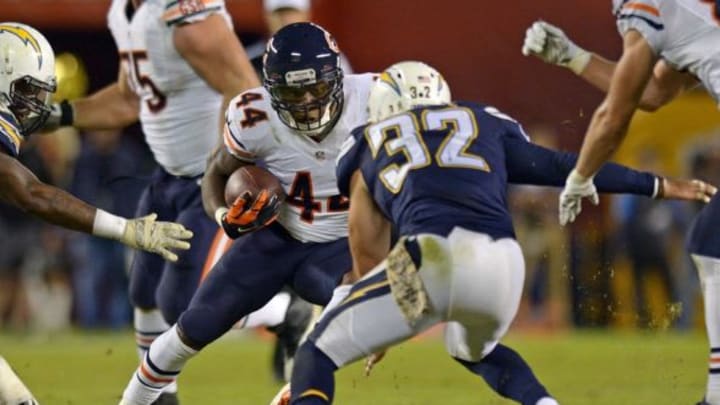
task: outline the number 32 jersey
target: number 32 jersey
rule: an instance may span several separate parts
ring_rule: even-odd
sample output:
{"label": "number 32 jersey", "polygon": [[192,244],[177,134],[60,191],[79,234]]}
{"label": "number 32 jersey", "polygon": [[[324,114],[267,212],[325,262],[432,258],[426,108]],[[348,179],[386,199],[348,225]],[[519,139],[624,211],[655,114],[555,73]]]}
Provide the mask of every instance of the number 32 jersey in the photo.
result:
{"label": "number 32 jersey", "polygon": [[645,39],[658,57],[662,58],[675,69],[682,71],[688,71],[698,78],[720,106],[720,0],[613,0],[613,10],[616,17],[619,32],[623,35],[632,30],[639,32]]}
{"label": "number 32 jersey", "polygon": [[227,109],[224,142],[228,151],[239,159],[266,168],[279,179],[286,193],[287,197],[278,217],[278,222],[284,226],[294,238],[304,242],[329,242],[347,236],[348,200],[339,194],[335,173],[335,161],[342,145],[353,129],[367,122],[367,99],[376,74],[356,74],[345,76],[343,81],[344,101],[343,111],[337,123],[321,142],[317,142],[306,136],[292,130],[282,123],[271,106],[269,93],[262,87],[244,92],[231,101]]}
{"label": "number 32 jersey", "polygon": [[148,144],[157,162],[169,173],[179,176],[197,176],[204,172],[208,155],[216,145],[220,130],[222,95],[207,85],[173,46],[173,30],[179,25],[200,21],[213,14],[221,14],[227,23],[232,24],[223,0],[145,0],[130,17],[127,11],[131,4],[132,0],[113,0],[108,16],[108,24],[117,46],[121,62],[130,86],[140,99],[140,121]]}

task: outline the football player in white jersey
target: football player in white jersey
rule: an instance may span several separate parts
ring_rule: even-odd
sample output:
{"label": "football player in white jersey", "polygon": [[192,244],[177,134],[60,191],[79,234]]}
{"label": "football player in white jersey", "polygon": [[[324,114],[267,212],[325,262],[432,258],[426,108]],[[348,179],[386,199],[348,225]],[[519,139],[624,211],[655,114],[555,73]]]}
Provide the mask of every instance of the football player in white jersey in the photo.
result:
{"label": "football player in white jersey", "polygon": [[[130,299],[135,308],[134,321],[138,351],[141,358],[154,339],[172,325],[189,302],[200,280],[203,265],[214,236],[220,229],[203,211],[200,183],[209,156],[221,138],[224,107],[230,99],[242,91],[259,85],[259,80],[234,32],[224,0],[113,0],[108,13],[108,24],[117,46],[120,58],[119,74],[116,82],[85,98],[56,105],[51,116],[51,125],[72,125],[79,129],[122,128],[139,120],[146,140],[159,166],[138,203],[137,214],[157,212],[160,219],[178,221],[196,233],[192,249],[180,255],[178,263],[166,263],[155,255],[138,254],[133,261],[130,278]],[[175,386],[170,386],[161,403],[176,403]],[[283,303],[288,306],[289,296]]]}
{"label": "football player in white jersey", "polygon": [[[339,51],[331,34],[310,22],[287,25],[273,36],[267,47],[264,68],[264,86],[242,92],[228,106],[224,136],[225,147],[218,150],[212,158],[203,180],[203,198],[207,212],[215,216],[230,237],[238,238],[211,271],[176,324],[152,343],[145,360],[133,375],[123,395],[122,404],[151,404],[165,387],[174,382],[186,362],[205,346],[221,336],[243,317],[261,307],[286,285],[292,287],[304,300],[324,306],[332,299],[334,289],[352,266],[347,241],[347,200],[340,195],[336,185],[334,161],[349,131],[367,120],[366,101],[375,75],[367,74],[344,76],[339,63]],[[251,203],[257,211],[248,222],[243,215],[229,215],[224,199],[224,187],[228,176],[241,166],[255,163],[269,170],[281,181],[287,196],[279,210],[278,220],[268,224],[277,211],[276,201],[257,200]],[[240,198],[230,209],[231,214],[244,211],[245,206]]]}
{"label": "football player in white jersey", "polygon": [[[54,52],[44,36],[32,27],[14,22],[0,23],[0,199],[16,207],[56,225],[110,239],[114,239],[132,247],[161,255],[166,260],[174,261],[179,259],[172,249],[188,249],[191,245],[185,240],[192,237],[192,233],[179,224],[156,221],[156,214],[140,218],[128,219],[116,216],[91,206],[62,190],[42,182],[17,160],[23,140],[44,125],[51,112],[50,97],[56,89]],[[14,405],[36,403],[29,391],[13,372],[5,360],[0,357],[0,403]]]}
{"label": "football player in white jersey", "polygon": [[[636,109],[653,111],[670,101],[684,90],[701,83],[720,106],[720,1],[713,0],[613,0],[612,6],[618,29],[623,38],[623,53],[618,62],[612,62],[579,47],[570,40],[561,29],[542,21],[534,23],[527,31],[522,51],[526,55],[532,54],[546,62],[566,67],[606,93],[606,98],[595,111],[585,137],[577,165],[568,177],[560,199],[560,221],[564,224],[573,221],[580,212],[582,199],[588,197],[594,204],[598,201],[593,178],[601,164],[609,159],[625,137],[629,123]],[[720,222],[720,196],[715,195],[696,218],[688,236],[688,248],[698,268],[704,297],[706,324],[710,346],[708,382],[704,404],[720,405],[720,299],[720,233],[716,230]]]}

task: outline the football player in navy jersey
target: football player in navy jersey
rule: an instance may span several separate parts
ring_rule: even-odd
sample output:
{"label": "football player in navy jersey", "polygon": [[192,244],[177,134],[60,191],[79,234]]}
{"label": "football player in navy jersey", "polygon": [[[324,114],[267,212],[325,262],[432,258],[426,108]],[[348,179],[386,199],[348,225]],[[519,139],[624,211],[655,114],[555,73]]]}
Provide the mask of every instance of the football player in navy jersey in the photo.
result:
{"label": "football player in navy jersey", "polygon": [[[325,315],[297,353],[291,384],[293,405],[332,404],[334,387],[333,373],[340,367],[405,340],[441,322],[446,322],[445,341],[449,354],[470,371],[487,379],[485,360],[508,329],[517,311],[524,279],[524,264],[521,250],[516,240],[506,198],[508,183],[561,186],[576,160],[573,154],[556,152],[531,144],[518,122],[490,106],[466,102],[451,102],[449,86],[438,72],[421,62],[400,62],[385,71],[372,89],[369,100],[369,124],[355,129],[341,151],[337,167],[338,188],[350,197],[349,238],[354,272],[363,277],[354,285],[346,299]],[[607,163],[594,179],[600,192],[632,193],[657,198],[704,199],[715,190],[703,182],[671,180]],[[544,389],[528,392],[523,380],[533,382],[533,375],[509,373],[497,379],[500,394],[526,405],[558,404]],[[401,238],[391,249],[390,240],[391,225],[397,228]]]}
{"label": "football player in navy jersey", "polygon": [[[0,23],[0,199],[46,221],[66,228],[120,241],[128,246],[158,254],[167,260],[176,261],[178,257],[172,250],[179,249],[187,250],[191,245],[185,240],[192,237],[192,233],[178,223],[156,221],[156,214],[134,219],[119,217],[89,205],[62,190],[42,182],[17,160],[22,142],[45,123],[51,111],[50,98],[56,87],[54,52],[44,36],[32,27],[18,23]],[[27,389],[18,380],[4,361],[0,357],[0,403],[36,403]]]}

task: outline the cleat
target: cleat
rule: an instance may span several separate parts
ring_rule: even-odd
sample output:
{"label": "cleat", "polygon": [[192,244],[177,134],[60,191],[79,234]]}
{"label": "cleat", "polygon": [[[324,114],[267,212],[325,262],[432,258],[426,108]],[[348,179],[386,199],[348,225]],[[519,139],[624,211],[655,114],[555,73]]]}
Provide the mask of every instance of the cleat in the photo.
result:
{"label": "cleat", "polygon": [[267,329],[277,335],[276,350],[281,353],[282,362],[273,360],[273,371],[276,376],[282,376],[281,380],[288,381],[291,374],[293,360],[300,343],[303,338],[313,319],[313,305],[292,293],[290,303],[288,307],[285,319],[281,324]]}
{"label": "cleat", "polygon": [[152,405],[179,405],[179,400],[177,394],[178,393],[171,393],[163,392],[158,399],[153,402]]}

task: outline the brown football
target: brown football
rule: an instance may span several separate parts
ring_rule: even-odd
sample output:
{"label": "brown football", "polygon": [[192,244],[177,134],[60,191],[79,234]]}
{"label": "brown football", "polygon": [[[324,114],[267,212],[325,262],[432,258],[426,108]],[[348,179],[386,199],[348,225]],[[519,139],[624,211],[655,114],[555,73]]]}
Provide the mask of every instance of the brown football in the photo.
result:
{"label": "brown football", "polygon": [[257,166],[251,165],[243,166],[238,169],[229,177],[225,187],[225,201],[230,207],[237,197],[248,191],[249,191],[254,199],[262,189],[267,189],[272,193],[276,194],[281,201],[285,199],[285,194],[281,184],[277,177],[267,170]]}

